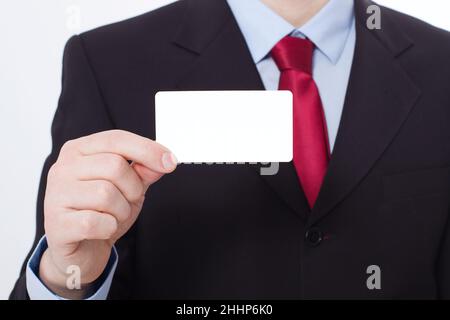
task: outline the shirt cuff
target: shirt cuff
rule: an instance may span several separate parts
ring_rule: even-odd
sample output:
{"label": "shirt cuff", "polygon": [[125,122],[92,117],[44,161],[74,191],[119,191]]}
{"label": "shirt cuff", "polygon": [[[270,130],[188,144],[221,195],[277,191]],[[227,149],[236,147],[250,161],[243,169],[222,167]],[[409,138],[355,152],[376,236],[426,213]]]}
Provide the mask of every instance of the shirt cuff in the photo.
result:
{"label": "shirt cuff", "polygon": [[[28,261],[26,271],[26,285],[28,294],[31,300],[68,300],[57,295],[48,289],[39,278],[39,267],[41,258],[47,247],[46,237],[44,235],[40,240],[36,248]],[[109,292],[117,264],[118,260],[118,254],[116,248],[113,246],[107,266],[102,274],[96,282],[93,289],[94,293],[84,300],[106,300]]]}

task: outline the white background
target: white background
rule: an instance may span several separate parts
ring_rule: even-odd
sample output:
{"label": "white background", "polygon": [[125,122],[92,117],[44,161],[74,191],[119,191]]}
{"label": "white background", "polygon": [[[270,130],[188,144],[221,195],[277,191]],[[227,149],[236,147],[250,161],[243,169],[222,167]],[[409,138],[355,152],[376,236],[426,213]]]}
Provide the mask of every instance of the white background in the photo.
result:
{"label": "white background", "polygon": [[[50,127],[60,88],[61,58],[63,46],[70,35],[108,23],[130,17],[173,1],[166,0],[1,0],[0,6],[0,209],[0,299],[6,299],[17,277],[21,264],[33,241],[35,224],[35,206],[39,176],[43,162],[50,149]],[[378,2],[418,17],[442,28],[450,30],[450,2],[446,0],[386,0]],[[79,9],[82,17],[79,25],[68,17]]]}

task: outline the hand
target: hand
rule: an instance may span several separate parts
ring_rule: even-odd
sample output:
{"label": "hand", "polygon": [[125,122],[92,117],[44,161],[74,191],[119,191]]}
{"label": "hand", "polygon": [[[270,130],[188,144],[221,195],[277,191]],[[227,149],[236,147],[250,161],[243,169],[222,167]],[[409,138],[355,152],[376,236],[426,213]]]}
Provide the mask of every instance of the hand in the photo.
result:
{"label": "hand", "polygon": [[[165,174],[175,170],[177,163],[175,156],[166,148],[151,140],[125,131],[113,130],[98,133],[67,142],[62,148],[56,163],[49,170],[44,204],[45,226],[48,248],[42,256],[39,273],[42,281],[55,293],[65,298],[82,298],[91,284],[101,275],[108,261],[114,243],[126,233],[135,222],[141,210],[147,189]],[[66,288],[67,268],[73,265],[80,267],[82,290],[70,290]],[[131,164],[126,160],[132,160]]]}

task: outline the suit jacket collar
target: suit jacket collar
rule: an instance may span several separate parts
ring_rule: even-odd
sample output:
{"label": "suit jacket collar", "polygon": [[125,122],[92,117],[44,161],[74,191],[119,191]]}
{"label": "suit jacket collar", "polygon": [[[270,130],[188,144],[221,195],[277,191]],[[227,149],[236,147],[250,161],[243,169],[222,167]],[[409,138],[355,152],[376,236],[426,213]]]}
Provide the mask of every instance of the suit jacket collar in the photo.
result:
{"label": "suit jacket collar", "polygon": [[186,7],[184,17],[181,22],[173,42],[184,48],[199,54],[203,52],[211,42],[216,39],[227,23],[234,19],[226,0],[181,0],[185,2]]}

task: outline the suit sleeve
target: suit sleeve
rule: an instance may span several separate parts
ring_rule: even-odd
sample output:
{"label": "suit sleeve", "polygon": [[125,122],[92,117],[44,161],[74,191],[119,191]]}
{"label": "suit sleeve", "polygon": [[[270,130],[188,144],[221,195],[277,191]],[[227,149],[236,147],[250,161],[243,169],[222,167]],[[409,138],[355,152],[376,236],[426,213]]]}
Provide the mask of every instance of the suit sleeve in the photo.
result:
{"label": "suit sleeve", "polygon": [[49,169],[57,159],[60,149],[66,141],[97,132],[113,129],[114,126],[103,99],[100,87],[96,80],[95,73],[92,67],[80,36],[74,36],[67,43],[64,51],[62,85],[62,89],[58,105],[51,128],[52,142],[52,151],[45,161],[40,181],[37,204],[36,217],[36,230],[34,243],[22,266],[20,275],[10,295],[10,299],[29,299],[26,287],[26,265],[34,249],[44,234],[44,220],[43,205],[47,176]]}

